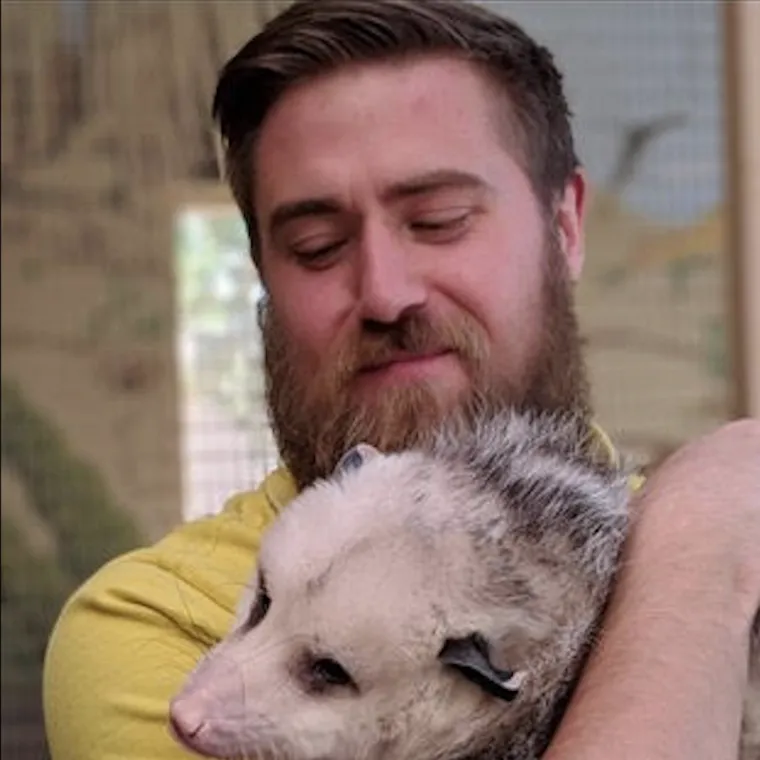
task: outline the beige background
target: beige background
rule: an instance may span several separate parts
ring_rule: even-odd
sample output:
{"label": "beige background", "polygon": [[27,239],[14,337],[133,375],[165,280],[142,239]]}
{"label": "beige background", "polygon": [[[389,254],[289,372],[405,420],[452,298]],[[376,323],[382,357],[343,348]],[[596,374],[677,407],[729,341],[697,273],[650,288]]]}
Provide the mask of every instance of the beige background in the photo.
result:
{"label": "beige background", "polygon": [[[74,449],[102,469],[119,502],[135,515],[150,537],[158,536],[179,518],[181,483],[178,426],[182,411],[176,390],[172,240],[173,215],[179,204],[209,197],[227,198],[224,189],[212,189],[213,162],[207,109],[217,67],[271,10],[266,3],[91,3],[94,45],[66,47],[55,5],[13,3],[3,6],[3,184],[2,329],[4,373],[17,379],[29,400],[64,432]],[[655,457],[722,420],[726,414],[727,379],[706,369],[703,326],[706,318],[722,319],[724,234],[721,206],[709,209],[692,219],[670,223],[650,220],[627,205],[624,195],[595,184],[589,215],[587,271],[579,296],[600,417],[621,444],[643,458]],[[676,298],[668,266],[694,260],[685,293]],[[604,277],[616,271],[623,278],[609,286]]]}

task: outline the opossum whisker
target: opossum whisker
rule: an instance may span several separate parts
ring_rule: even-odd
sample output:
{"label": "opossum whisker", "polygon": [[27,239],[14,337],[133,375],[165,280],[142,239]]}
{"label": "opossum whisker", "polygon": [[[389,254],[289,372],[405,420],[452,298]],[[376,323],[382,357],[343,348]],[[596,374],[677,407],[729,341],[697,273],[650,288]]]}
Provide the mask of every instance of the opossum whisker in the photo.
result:
{"label": "opossum whisker", "polygon": [[234,758],[237,760],[257,760],[262,756],[258,752],[254,755],[249,754],[246,750],[242,742],[242,740],[238,740],[238,748],[235,752]]}

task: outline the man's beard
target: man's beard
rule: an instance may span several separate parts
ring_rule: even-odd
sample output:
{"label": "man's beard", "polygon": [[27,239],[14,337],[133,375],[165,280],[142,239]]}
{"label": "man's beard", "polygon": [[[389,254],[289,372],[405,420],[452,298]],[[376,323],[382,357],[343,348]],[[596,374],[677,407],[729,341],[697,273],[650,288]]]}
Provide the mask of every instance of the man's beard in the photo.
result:
{"label": "man's beard", "polygon": [[[472,425],[480,414],[507,406],[523,410],[562,410],[590,417],[590,393],[566,262],[553,234],[544,251],[541,324],[528,366],[519,368],[520,381],[496,371],[484,329],[464,311],[451,320],[433,319],[422,309],[411,312],[392,325],[363,325],[331,356],[325,356],[317,373],[308,375],[289,336],[268,304],[261,307],[259,319],[263,339],[268,414],[280,455],[300,488],[330,474],[345,451],[363,441],[385,452],[428,444],[443,421],[453,419],[464,425]],[[467,373],[470,385],[456,399],[444,398],[423,382],[385,389],[366,399],[357,394],[355,383],[362,367],[380,364],[399,351],[428,354],[451,350]]]}

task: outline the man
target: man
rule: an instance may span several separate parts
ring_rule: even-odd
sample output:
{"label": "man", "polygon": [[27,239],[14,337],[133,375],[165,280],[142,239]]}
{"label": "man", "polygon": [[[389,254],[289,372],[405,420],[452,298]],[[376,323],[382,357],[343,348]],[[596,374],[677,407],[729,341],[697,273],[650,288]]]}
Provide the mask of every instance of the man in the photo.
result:
{"label": "man", "polygon": [[[47,726],[54,760],[178,760],[188,756],[172,741],[166,726],[168,702],[203,652],[223,635],[254,560],[260,534],[302,486],[329,472],[348,445],[363,440],[389,450],[424,440],[443,415],[458,414],[469,420],[480,402],[574,409],[591,417],[591,405],[572,303],[572,284],[582,269],[585,181],[576,158],[560,77],[549,54],[509,22],[481,8],[448,0],[319,0],[296,3],[241,49],[221,73],[215,101],[233,192],[248,226],[253,258],[268,292],[261,315],[272,422],[285,467],[271,474],[257,491],[233,497],[219,516],[179,528],[156,545],[120,558],[99,571],[70,601],[50,642],[45,681]],[[638,498],[636,527],[605,631],[547,756],[552,760],[608,758],[611,746],[617,759],[730,758],[736,751],[747,662],[749,624],[760,599],[760,442],[757,422],[732,424],[679,452],[651,479]]]}

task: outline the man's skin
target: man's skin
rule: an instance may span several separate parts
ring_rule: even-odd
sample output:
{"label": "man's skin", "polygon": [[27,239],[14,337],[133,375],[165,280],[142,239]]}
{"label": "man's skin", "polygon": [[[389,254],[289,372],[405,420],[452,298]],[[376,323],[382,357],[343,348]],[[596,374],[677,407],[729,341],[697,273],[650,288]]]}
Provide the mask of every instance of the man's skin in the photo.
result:
{"label": "man's skin", "polygon": [[[443,57],[429,57],[413,62],[351,66],[288,90],[266,118],[254,154],[254,193],[261,238],[261,272],[274,309],[299,357],[298,371],[312,377],[349,332],[366,320],[390,324],[410,311],[422,309],[448,319],[464,313],[485,331],[498,372],[517,378],[540,337],[538,309],[543,220],[530,185],[513,152],[496,132],[491,93],[468,64]],[[605,632],[548,754],[549,760],[615,758],[619,760],[712,760],[736,757],[751,621],[760,599],[760,423],[747,420],[730,424],[679,451],[652,478],[637,501],[637,522]],[[396,363],[363,377],[354,389],[370,405],[389,389],[422,378],[446,401],[466,388],[467,378],[453,354]],[[568,184],[555,212],[563,253],[572,279],[582,273],[585,179],[579,171]],[[425,192],[398,195],[387,191],[400,183],[454,172],[477,178],[467,185],[432,182]],[[327,197],[335,209],[274,224],[278,208],[304,200]]]}

